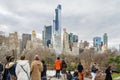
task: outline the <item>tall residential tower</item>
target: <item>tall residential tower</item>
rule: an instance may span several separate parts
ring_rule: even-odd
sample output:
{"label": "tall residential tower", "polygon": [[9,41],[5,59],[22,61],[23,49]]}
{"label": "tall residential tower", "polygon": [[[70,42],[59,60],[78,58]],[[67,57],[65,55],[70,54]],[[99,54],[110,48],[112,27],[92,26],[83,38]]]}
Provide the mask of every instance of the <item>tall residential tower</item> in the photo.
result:
{"label": "tall residential tower", "polygon": [[53,48],[55,49],[56,53],[60,53],[58,54],[62,53],[62,49],[61,44],[62,46],[61,39],[61,5],[58,5],[56,9],[55,10],[55,19],[53,21]]}
{"label": "tall residential tower", "polygon": [[108,38],[107,33],[104,33],[103,38],[103,45],[107,47],[108,47]]}
{"label": "tall residential tower", "polygon": [[102,49],[102,42],[101,37],[94,37],[93,40],[93,46],[97,51],[101,51]]}
{"label": "tall residential tower", "polygon": [[52,26],[44,26],[43,37],[43,45],[49,47],[51,43],[52,37]]}

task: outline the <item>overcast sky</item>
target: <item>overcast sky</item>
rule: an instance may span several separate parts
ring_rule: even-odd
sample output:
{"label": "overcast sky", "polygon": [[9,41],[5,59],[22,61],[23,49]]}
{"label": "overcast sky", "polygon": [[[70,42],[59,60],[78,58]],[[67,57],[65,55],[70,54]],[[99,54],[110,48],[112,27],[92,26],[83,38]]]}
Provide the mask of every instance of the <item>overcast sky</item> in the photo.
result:
{"label": "overcast sky", "polygon": [[68,32],[73,32],[73,33],[78,35],[79,36],[79,40],[86,40],[91,42],[93,38],[93,37],[98,36],[102,37],[104,33],[107,33],[109,38],[109,43],[110,47],[116,46],[117,48],[120,43],[120,19],[120,0],[0,0],[0,31],[5,31],[6,33],[11,32],[17,31],[19,34],[24,33],[31,33],[32,30],[36,30],[36,32],[40,35],[42,32],[44,25],[50,25],[54,24],[52,22],[54,18],[55,14],[55,9],[59,3],[60,4],[62,5],[62,28],[66,28]]}

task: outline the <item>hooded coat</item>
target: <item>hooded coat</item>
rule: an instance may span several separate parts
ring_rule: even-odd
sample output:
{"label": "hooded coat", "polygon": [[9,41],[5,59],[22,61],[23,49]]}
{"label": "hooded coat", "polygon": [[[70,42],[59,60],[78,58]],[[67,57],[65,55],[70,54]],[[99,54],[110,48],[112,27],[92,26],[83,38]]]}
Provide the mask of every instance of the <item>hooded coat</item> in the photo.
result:
{"label": "hooded coat", "polygon": [[16,76],[15,72],[16,64],[14,62],[10,62],[6,64],[5,67],[3,78],[3,80],[16,80]]}
{"label": "hooded coat", "polygon": [[19,60],[18,62],[17,60],[16,71],[17,80],[30,80],[30,66],[28,60]]}
{"label": "hooded coat", "polygon": [[62,60],[61,68],[61,72],[62,74],[66,74],[67,72],[66,71],[67,65],[64,60],[63,62]]}
{"label": "hooded coat", "polygon": [[30,80],[41,80],[41,72],[43,71],[43,67],[42,62],[38,60],[34,60],[31,64],[31,77],[32,79]]}
{"label": "hooded coat", "polygon": [[61,70],[61,60],[56,60],[54,64],[54,69],[57,70]]}
{"label": "hooded coat", "polygon": [[105,74],[106,72],[106,75],[105,80],[112,80],[112,75],[111,77],[112,72],[111,69],[106,69]]}

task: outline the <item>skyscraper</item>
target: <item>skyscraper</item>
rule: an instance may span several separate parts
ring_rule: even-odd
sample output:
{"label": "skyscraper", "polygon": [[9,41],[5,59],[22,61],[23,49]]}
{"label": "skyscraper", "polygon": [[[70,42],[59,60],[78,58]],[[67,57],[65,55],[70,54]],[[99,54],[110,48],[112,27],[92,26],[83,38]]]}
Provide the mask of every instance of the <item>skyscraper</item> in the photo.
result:
{"label": "skyscraper", "polygon": [[78,35],[73,35],[73,42],[78,42]]}
{"label": "skyscraper", "polygon": [[93,47],[94,47],[98,50],[96,51],[101,51],[102,49],[102,44],[101,37],[94,37],[93,40]]}
{"label": "skyscraper", "polygon": [[61,5],[59,5],[58,4],[57,9],[55,9],[56,16],[55,17],[55,31],[59,31],[61,34]]}
{"label": "skyscraper", "polygon": [[55,20],[53,20],[53,48],[55,49],[56,53],[61,53],[62,51],[62,49],[61,44],[62,46],[61,41],[61,5],[58,5],[56,9],[55,10]]}
{"label": "skyscraper", "polygon": [[52,26],[44,26],[43,37],[43,45],[49,47],[50,43],[51,45],[52,35]]}
{"label": "skyscraper", "polygon": [[104,33],[103,38],[103,45],[107,47],[108,47],[108,38],[107,33]]}
{"label": "skyscraper", "polygon": [[36,38],[36,31],[34,30],[32,30],[31,41],[34,42]]}
{"label": "skyscraper", "polygon": [[13,33],[9,33],[9,49],[15,49],[19,47],[18,34],[19,33],[15,32]]}
{"label": "skyscraper", "polygon": [[28,40],[31,40],[31,34],[22,34],[22,52],[25,48],[26,50],[26,45]]}
{"label": "skyscraper", "polygon": [[73,33],[70,33],[69,36],[69,41],[72,42],[73,42]]}
{"label": "skyscraper", "polygon": [[67,31],[66,33],[66,29],[62,30],[64,31],[63,34],[63,53],[65,54],[70,52],[69,45],[69,40],[68,36],[69,38]]}
{"label": "skyscraper", "polygon": [[73,42],[73,33],[70,33],[69,36],[69,47],[72,52]]}

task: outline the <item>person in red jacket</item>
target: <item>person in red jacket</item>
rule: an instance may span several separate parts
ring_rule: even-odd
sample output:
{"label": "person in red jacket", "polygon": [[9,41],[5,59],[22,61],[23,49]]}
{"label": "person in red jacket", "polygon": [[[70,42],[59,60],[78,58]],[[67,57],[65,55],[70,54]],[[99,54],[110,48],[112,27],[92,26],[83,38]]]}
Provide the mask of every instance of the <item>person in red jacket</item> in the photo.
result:
{"label": "person in red jacket", "polygon": [[59,57],[57,57],[57,59],[54,64],[54,68],[56,71],[56,73],[55,78],[56,76],[59,80],[60,76],[61,65],[61,61]]}

